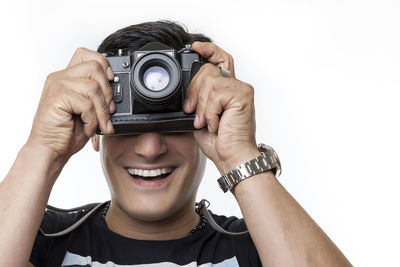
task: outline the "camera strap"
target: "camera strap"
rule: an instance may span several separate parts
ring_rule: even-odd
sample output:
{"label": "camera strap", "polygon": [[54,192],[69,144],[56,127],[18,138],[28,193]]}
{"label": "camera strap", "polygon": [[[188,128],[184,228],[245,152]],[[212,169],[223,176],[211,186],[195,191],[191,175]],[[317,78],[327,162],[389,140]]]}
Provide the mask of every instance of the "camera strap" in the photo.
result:
{"label": "camera strap", "polygon": [[202,199],[198,204],[199,212],[199,214],[203,215],[207,220],[210,225],[211,225],[213,229],[219,232],[224,234],[236,236],[239,235],[247,234],[248,233],[247,229],[246,231],[238,232],[233,232],[227,231],[220,226],[214,219],[211,215],[208,209],[208,206],[211,204],[206,199]]}
{"label": "camera strap", "polygon": [[[70,209],[62,209],[58,208],[48,205],[47,206],[46,210],[57,212],[67,213],[78,212],[82,211],[87,213],[86,214],[70,226],[62,231],[54,233],[45,233],[43,229],[39,228],[41,234],[47,237],[56,237],[65,235],[73,231],[83,223],[97,210],[101,207],[106,205],[109,201],[101,203],[93,203],[78,207]],[[220,226],[214,219],[208,209],[210,203],[206,199],[202,199],[200,202],[196,203],[196,209],[198,209],[200,215],[202,215],[206,218],[208,222],[213,228],[215,230],[220,233],[235,236],[239,235],[248,234],[248,231],[238,232],[233,232],[227,231]]]}
{"label": "camera strap", "polygon": [[39,226],[39,230],[41,234],[47,237],[56,237],[65,235],[71,232],[79,226],[84,222],[97,210],[102,206],[108,202],[103,202],[105,203],[93,203],[78,207],[70,209],[63,209],[51,206],[52,205],[47,205],[46,210],[57,212],[67,213],[78,212],[83,211],[83,212],[87,211],[87,213],[69,227],[59,232],[53,233],[45,233]]}

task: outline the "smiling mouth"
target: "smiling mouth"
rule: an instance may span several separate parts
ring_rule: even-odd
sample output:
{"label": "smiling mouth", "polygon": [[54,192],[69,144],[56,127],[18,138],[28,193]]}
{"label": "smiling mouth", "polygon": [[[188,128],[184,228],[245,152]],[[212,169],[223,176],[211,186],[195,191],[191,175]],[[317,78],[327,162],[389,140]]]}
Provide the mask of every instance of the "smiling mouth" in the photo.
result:
{"label": "smiling mouth", "polygon": [[175,168],[171,167],[166,168],[150,169],[145,169],[127,168],[128,173],[135,179],[140,180],[144,180],[148,181],[155,180],[163,179],[167,177],[173,172]]}

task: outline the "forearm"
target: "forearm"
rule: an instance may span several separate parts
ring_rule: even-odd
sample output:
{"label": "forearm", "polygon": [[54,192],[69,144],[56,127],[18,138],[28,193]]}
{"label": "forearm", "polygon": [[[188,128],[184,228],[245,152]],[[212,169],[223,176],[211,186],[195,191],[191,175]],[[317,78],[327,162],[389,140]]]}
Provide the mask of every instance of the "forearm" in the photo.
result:
{"label": "forearm", "polygon": [[0,184],[0,218],[2,218],[0,226],[0,266],[26,266],[29,258],[36,234],[42,218],[53,184],[61,169],[62,164],[52,160],[51,154],[45,149],[41,149],[24,146],[19,153],[14,163],[5,179]]}
{"label": "forearm", "polygon": [[351,266],[350,263],[336,246],[322,230],[283,187],[271,172],[266,172],[244,180],[235,187],[233,192],[241,208],[245,221],[264,266]]}

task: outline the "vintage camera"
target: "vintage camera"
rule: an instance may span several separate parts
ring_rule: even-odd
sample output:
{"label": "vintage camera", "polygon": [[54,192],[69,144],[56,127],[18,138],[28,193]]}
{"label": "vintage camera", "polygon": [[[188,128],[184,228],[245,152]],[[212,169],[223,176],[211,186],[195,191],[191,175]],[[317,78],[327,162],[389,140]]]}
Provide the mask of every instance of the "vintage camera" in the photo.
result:
{"label": "vintage camera", "polygon": [[116,112],[110,116],[115,130],[115,134],[132,134],[150,132],[179,132],[195,130],[193,123],[195,114],[188,114],[183,111],[183,104],[186,91],[191,80],[206,60],[192,50],[191,45],[186,45],[182,50],[177,51],[157,42],[152,42],[135,51],[119,49],[115,55],[105,54],[115,75],[114,80],[110,83],[113,90],[116,107]]}

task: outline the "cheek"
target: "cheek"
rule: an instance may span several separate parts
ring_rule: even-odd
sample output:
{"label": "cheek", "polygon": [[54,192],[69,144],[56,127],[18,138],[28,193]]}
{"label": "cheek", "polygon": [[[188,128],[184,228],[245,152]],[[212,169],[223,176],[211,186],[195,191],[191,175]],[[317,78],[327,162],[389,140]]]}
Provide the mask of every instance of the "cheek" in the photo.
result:
{"label": "cheek", "polygon": [[176,152],[177,152],[187,159],[192,159],[198,157],[198,154],[199,148],[194,138],[193,133],[181,133],[183,134],[176,135],[171,138],[167,139],[168,141],[168,146],[174,150]]}
{"label": "cheek", "polygon": [[178,140],[174,140],[175,142],[171,145],[177,149],[180,153],[187,161],[190,166],[191,171],[194,171],[193,175],[202,177],[204,170],[206,162],[206,157],[199,147],[193,136],[193,133],[188,133]]}
{"label": "cheek", "polygon": [[102,136],[101,135],[99,144],[100,152],[100,157],[101,163],[105,177],[111,191],[111,194],[114,194],[114,189],[116,185],[112,178],[117,176],[116,171],[116,166],[113,166],[113,158],[117,155],[115,155],[117,150],[114,149],[117,148],[118,144],[112,141],[111,137],[103,136]]}
{"label": "cheek", "polygon": [[204,174],[207,159],[206,157],[197,145],[193,146],[195,147],[191,147],[190,152],[187,156],[188,162],[185,176],[187,181],[186,182],[188,187],[189,187],[193,190],[197,191],[198,188]]}
{"label": "cheek", "polygon": [[128,147],[132,146],[126,142],[126,140],[118,136],[101,136],[99,144],[100,155],[103,167],[107,167],[107,169],[114,166],[113,165],[113,164],[118,162],[118,159],[127,151],[127,147]]}
{"label": "cheek", "polygon": [[196,175],[195,173],[197,180],[197,187],[198,187],[201,181],[205,171],[207,160],[207,158],[201,150],[199,147],[197,151],[196,152],[197,164]]}
{"label": "cheek", "polygon": [[103,171],[105,177],[110,190],[111,195],[115,195],[115,193],[113,189],[114,187],[113,182],[111,178],[112,177],[114,176],[112,172],[112,166],[110,166],[110,160],[107,159],[107,154],[105,150],[101,148],[100,149],[100,158]]}
{"label": "cheek", "polygon": [[107,142],[103,136],[100,140],[99,149],[100,147],[100,157],[103,170],[104,173],[107,177],[108,180],[109,176],[108,178],[109,175],[108,172],[110,169],[110,160],[107,158],[109,154]]}

